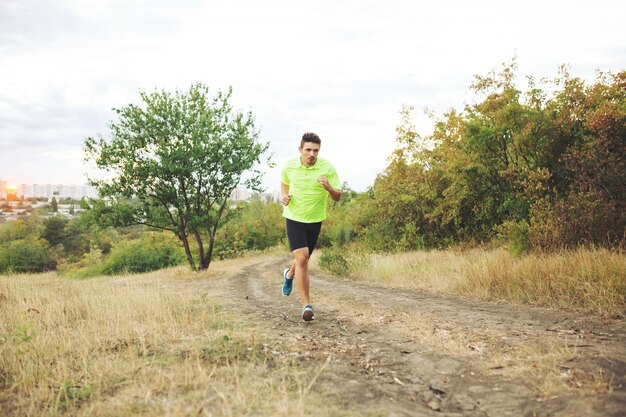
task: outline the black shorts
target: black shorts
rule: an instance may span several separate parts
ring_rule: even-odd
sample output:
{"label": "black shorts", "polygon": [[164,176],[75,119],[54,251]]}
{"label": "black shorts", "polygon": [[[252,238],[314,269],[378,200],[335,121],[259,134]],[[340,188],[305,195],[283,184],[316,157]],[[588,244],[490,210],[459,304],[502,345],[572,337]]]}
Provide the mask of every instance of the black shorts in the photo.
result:
{"label": "black shorts", "polygon": [[286,219],[286,228],[290,247],[292,251],[302,248],[308,247],[310,255],[315,247],[320,233],[322,222],[312,223],[304,223],[296,221],[290,219]]}

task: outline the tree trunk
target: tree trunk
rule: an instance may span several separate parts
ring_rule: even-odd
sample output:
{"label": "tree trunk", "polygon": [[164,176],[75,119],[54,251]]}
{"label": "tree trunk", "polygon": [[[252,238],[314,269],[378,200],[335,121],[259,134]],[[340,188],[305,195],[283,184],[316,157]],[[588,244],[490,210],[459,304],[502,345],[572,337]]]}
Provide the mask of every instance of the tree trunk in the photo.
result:
{"label": "tree trunk", "polygon": [[187,258],[188,261],[193,272],[197,271],[197,268],[191,252],[189,244],[186,233],[183,231],[179,232],[179,237],[183,244]]}
{"label": "tree trunk", "polygon": [[199,251],[199,257],[200,255],[199,264],[201,268],[202,269],[206,269],[204,266],[206,262],[205,261],[204,244],[203,246],[202,238],[197,230],[194,231],[194,235]]}
{"label": "tree trunk", "polygon": [[206,256],[204,257],[204,261],[202,265],[202,269],[208,269],[209,266],[211,262],[213,249],[214,247],[214,241],[215,237],[211,234],[209,242],[209,247]]}

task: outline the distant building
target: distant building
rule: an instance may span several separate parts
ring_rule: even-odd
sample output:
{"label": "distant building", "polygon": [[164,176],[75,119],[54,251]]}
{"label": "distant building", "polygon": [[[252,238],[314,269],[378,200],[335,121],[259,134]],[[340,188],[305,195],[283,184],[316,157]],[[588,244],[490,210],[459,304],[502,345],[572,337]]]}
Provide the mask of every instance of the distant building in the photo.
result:
{"label": "distant building", "polygon": [[250,191],[243,188],[238,187],[233,190],[231,194],[230,199],[236,201],[241,201],[250,199],[252,195]]}
{"label": "distant building", "polygon": [[[237,187],[232,191],[230,198],[233,201],[247,201],[251,199],[254,193],[249,190],[243,188]],[[275,191],[271,193],[266,192],[258,195],[261,200],[267,203],[280,201],[281,195],[279,192]]]}
{"label": "distant building", "polygon": [[6,197],[8,201],[17,201],[18,199],[18,188],[13,186],[8,186],[7,189],[7,197]]}
{"label": "distant building", "polygon": [[[93,186],[83,185],[46,184],[45,185],[35,184],[32,185],[22,184],[16,188],[16,198],[19,199],[22,197],[27,198],[47,198],[49,201],[54,195],[57,199],[64,198],[70,198],[78,200],[85,198],[98,198],[98,191]],[[8,199],[8,187],[6,181],[0,179],[0,198]]]}
{"label": "distant building", "polygon": [[[14,193],[12,193],[12,197],[18,200],[22,197],[27,198],[46,198],[49,202],[54,196],[58,200],[66,198],[71,198],[77,200],[84,198],[98,198],[98,193],[96,188],[91,186],[85,185],[44,184],[34,184],[30,185],[22,184],[17,187]],[[236,187],[231,194],[230,199],[234,201],[247,201],[254,195],[251,191],[241,187]],[[261,194],[261,199],[267,202],[280,200],[280,193],[276,191]],[[8,199],[9,187],[6,181],[0,179],[0,198]]]}
{"label": "distant building", "polygon": [[266,203],[275,202],[281,201],[280,200],[281,195],[279,192],[275,191],[271,193],[269,192],[261,193],[260,195],[260,199]]}
{"label": "distant building", "polygon": [[27,185],[25,184],[20,184],[17,189],[17,194],[18,198],[24,198],[26,193],[27,187]]}

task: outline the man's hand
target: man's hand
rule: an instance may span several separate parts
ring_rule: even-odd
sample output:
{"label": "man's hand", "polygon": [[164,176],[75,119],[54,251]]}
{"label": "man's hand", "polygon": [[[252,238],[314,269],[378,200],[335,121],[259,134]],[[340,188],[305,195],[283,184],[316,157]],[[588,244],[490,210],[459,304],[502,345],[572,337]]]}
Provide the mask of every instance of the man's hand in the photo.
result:
{"label": "man's hand", "polygon": [[291,195],[289,194],[287,194],[283,196],[282,200],[282,204],[283,206],[287,206],[289,203],[291,199]]}
{"label": "man's hand", "polygon": [[334,189],[329,183],[328,179],[324,176],[320,176],[317,181],[325,188],[331,196],[331,198],[335,201],[339,201],[341,197],[341,191],[339,190]]}
{"label": "man's hand", "polygon": [[320,176],[317,180],[326,190],[330,190],[328,189],[332,188],[329,183],[327,178],[323,176]]}

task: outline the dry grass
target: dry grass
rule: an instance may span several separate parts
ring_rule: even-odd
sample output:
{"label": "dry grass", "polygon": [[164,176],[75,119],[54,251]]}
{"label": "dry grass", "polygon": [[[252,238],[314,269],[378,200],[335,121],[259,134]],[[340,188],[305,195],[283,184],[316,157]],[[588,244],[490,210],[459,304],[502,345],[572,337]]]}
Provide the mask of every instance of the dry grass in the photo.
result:
{"label": "dry grass", "polygon": [[462,295],[480,299],[532,304],[593,313],[611,317],[624,317],[626,313],[626,254],[602,249],[581,249],[553,254],[530,254],[514,257],[503,249],[486,250],[475,249],[461,252],[445,251],[416,252],[390,255],[371,255],[370,260],[355,268],[351,273],[351,278],[383,282],[393,286],[425,290],[433,293]]}
{"label": "dry grass", "polygon": [[[279,357],[272,353],[271,336],[245,324],[246,317],[237,316],[216,300],[217,294],[210,291],[227,277],[228,261],[203,274],[190,274],[184,269],[174,269],[138,276],[75,281],[59,278],[54,274],[0,277],[0,415],[50,416],[55,415],[87,416],[154,415],[178,416],[301,415],[315,407],[310,404],[319,402],[306,386],[320,369],[293,366],[287,356]],[[198,281],[207,281],[206,290],[198,291]],[[185,285],[194,280],[194,286]]]}
{"label": "dry grass", "polygon": [[[0,415],[49,416],[118,416],[122,415],[169,416],[258,416],[354,415],[331,404],[311,384],[327,370],[328,361],[301,361],[296,354],[298,341],[287,341],[263,323],[246,316],[230,301],[220,299],[233,271],[259,260],[245,258],[214,263],[208,272],[192,274],[182,267],[143,275],[73,281],[52,274],[0,277]],[[569,297],[566,307],[571,307],[576,297],[591,298],[574,306],[594,311],[624,312],[624,255],[603,251],[580,251],[542,257],[534,255],[513,258],[503,250],[460,252],[434,252],[372,257],[368,267],[354,273],[358,279],[381,280],[393,286],[417,288],[442,293],[472,293],[475,297],[550,304],[549,299],[533,298],[528,294],[553,291],[552,297]],[[360,302],[350,307],[356,326],[378,324],[434,350],[460,358],[472,358],[513,378],[537,371],[534,381],[544,396],[566,387],[603,392],[611,389],[610,381],[602,374],[584,373],[561,375],[559,365],[577,353],[567,348],[568,340],[539,343],[520,342],[505,350],[500,342],[505,335],[495,328],[461,327],[433,314],[414,317],[399,307]],[[329,309],[340,301],[332,294],[319,305]],[[620,293],[622,305],[612,300],[612,311],[606,305]]]}
{"label": "dry grass", "polygon": [[480,258],[467,272],[465,281],[457,287],[457,291],[474,295],[487,299],[495,298],[509,302],[534,304],[593,313],[611,317],[624,317],[626,313],[626,254],[601,249],[579,249],[575,251],[565,251],[555,254],[528,255],[515,258],[502,251],[495,252],[492,256]]}
{"label": "dry grass", "polygon": [[351,274],[353,278],[386,283],[396,287],[420,289],[435,293],[451,293],[454,286],[462,281],[463,271],[470,266],[472,259],[465,254],[448,251],[431,251],[427,252],[415,252],[396,254],[371,254],[368,261],[357,266]]}

